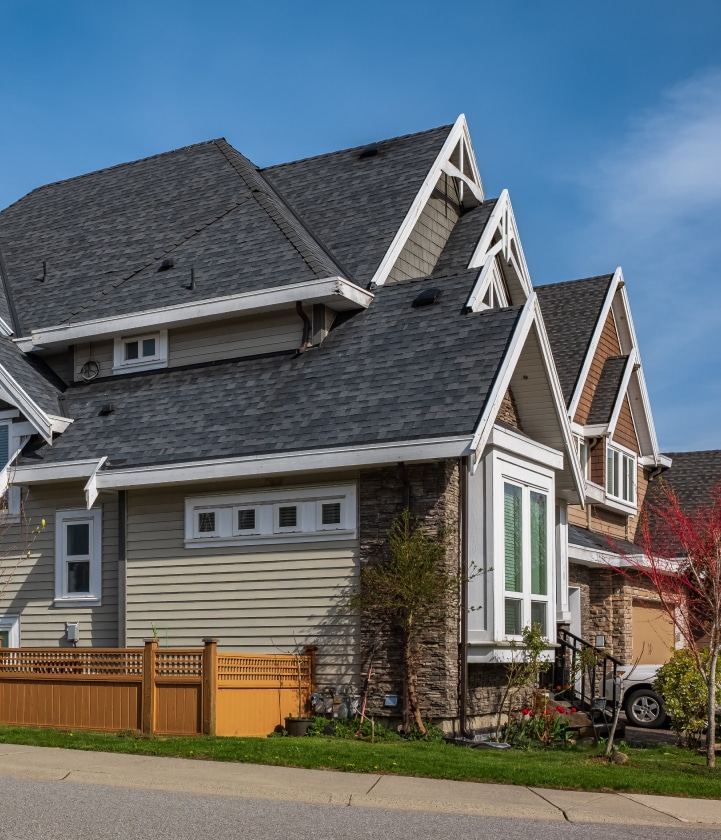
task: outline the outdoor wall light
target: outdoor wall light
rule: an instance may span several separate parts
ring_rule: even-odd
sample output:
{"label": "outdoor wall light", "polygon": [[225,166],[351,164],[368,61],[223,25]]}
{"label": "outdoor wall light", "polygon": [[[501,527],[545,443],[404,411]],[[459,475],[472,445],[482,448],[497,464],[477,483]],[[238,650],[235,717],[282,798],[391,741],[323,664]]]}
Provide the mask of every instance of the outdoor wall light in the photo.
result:
{"label": "outdoor wall light", "polygon": [[595,648],[606,648],[606,638],[604,634],[600,634],[595,636]]}

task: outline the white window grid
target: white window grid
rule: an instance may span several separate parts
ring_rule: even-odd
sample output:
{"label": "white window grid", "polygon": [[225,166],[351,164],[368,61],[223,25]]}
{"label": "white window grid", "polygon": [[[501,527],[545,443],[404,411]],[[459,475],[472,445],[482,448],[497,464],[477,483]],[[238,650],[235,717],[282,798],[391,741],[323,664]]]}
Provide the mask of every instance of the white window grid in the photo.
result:
{"label": "white window grid", "polygon": [[[145,370],[168,366],[168,330],[160,330],[141,334],[120,336],[114,340],[114,359],[113,372],[126,372],[132,370]],[[143,355],[143,343],[153,340],[155,351],[152,355]],[[128,346],[137,343],[137,358],[127,358],[127,352]]]}
{"label": "white window grid", "polygon": [[637,479],[636,473],[637,469],[637,457],[634,452],[614,442],[607,444],[606,453],[606,492],[608,496],[630,505],[636,505]]}
{"label": "white window grid", "polygon": [[[100,508],[90,511],[79,509],[77,510],[57,510],[55,517],[55,604],[75,607],[99,605],[101,601],[102,589],[102,514]],[[87,524],[89,528],[89,552],[87,556],[76,555],[68,556],[67,551],[67,527],[74,524]],[[87,593],[71,592],[68,586],[68,563],[73,562],[84,562],[86,559],[89,564],[89,585]]]}

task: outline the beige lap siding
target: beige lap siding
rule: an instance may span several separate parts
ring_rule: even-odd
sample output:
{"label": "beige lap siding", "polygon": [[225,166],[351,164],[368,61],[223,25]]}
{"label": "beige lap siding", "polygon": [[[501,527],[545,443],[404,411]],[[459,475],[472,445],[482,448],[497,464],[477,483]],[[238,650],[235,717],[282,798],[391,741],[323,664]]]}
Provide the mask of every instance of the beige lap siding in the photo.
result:
{"label": "beige lap siding", "polygon": [[117,645],[117,501],[114,495],[101,496],[94,506],[102,508],[102,602],[100,606],[76,607],[55,606],[55,513],[57,509],[85,509],[83,483],[36,486],[23,491],[26,517],[30,520],[28,527],[31,531],[45,519],[45,526],[35,538],[31,537],[32,545],[21,536],[19,525],[11,525],[2,536],[0,562],[3,572],[13,567],[22,547],[30,551],[30,557],[23,556],[0,601],[0,614],[20,615],[21,647],[67,647],[65,622],[80,622],[79,646],[105,647]]}
{"label": "beige lap siding", "polygon": [[359,680],[359,619],[344,605],[349,592],[357,586],[359,564],[357,539],[256,546],[185,547],[184,508],[186,493],[182,490],[147,491],[130,491],[128,497],[127,558],[127,614],[128,644],[133,647],[152,635],[154,624],[161,643],[173,646],[198,646],[202,637],[218,637],[221,650],[272,654],[292,651],[296,645],[318,644],[318,682],[320,686]]}

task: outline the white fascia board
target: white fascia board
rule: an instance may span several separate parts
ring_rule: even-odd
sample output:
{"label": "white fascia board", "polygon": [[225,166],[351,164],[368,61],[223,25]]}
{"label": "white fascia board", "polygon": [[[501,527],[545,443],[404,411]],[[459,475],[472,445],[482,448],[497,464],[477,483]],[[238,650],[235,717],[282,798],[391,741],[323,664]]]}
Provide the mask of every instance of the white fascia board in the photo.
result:
{"label": "white fascia board", "polygon": [[591,341],[576,384],[576,388],[570,403],[568,412],[572,420],[575,416],[578,406],[590,369],[592,362],[599,344],[602,332],[615,295],[619,285],[624,283],[620,266],[615,272],[611,282],[594,330]]}
{"label": "white fascia board", "polygon": [[174,327],[242,314],[252,314],[268,311],[292,304],[299,300],[310,303],[323,302],[335,309],[363,309],[368,307],[373,299],[372,293],[360,288],[344,278],[336,276],[277,287],[148,310],[107,318],[54,326],[33,331],[31,336],[15,339],[21,350],[28,352],[37,348],[71,344],[83,339],[108,337],[145,330]]}
{"label": "white fascia board", "polygon": [[535,319],[535,307],[536,295],[535,291],[524,306],[490,393],[470,445],[473,454],[472,471],[474,472],[482,456],[488,438],[491,432],[507,389],[531,328]]}
{"label": "white fascia board", "polygon": [[[466,304],[467,309],[477,311],[484,296],[489,265],[495,255],[501,251],[507,263],[512,263],[526,297],[529,297],[533,290],[532,284],[508,190],[504,189],[495,205],[468,265],[468,269],[482,268]],[[501,241],[491,247],[491,242],[495,234],[499,229],[501,233]],[[514,241],[520,262],[515,259],[511,246]]]}
{"label": "white fascia board", "polygon": [[632,348],[627,360],[611,417],[608,424],[608,434],[612,436],[615,430],[620,414],[634,367],[638,362],[638,356],[636,348]]}
{"label": "white fascia board", "polygon": [[48,415],[33,401],[7,370],[4,366],[0,365],[0,396],[11,404],[16,406],[20,411],[32,424],[34,428],[48,443],[52,443],[52,435],[54,431],[62,431],[72,421],[66,418],[60,418]]}
{"label": "white fascia board", "polygon": [[13,333],[12,329],[7,323],[4,319],[0,318],[0,335],[7,337],[11,336]]}
{"label": "white fascia board", "polygon": [[93,472],[87,482],[84,488],[84,492],[86,497],[86,505],[88,510],[91,509],[98,496],[97,479],[98,474],[107,460],[107,456],[102,456],[98,461]]}
{"label": "white fascia board", "polygon": [[381,465],[390,463],[430,461],[465,456],[469,451],[469,437],[453,437],[403,442],[397,442],[355,447],[342,447],[325,450],[314,450],[292,453],[278,453],[246,457],[102,471],[96,475],[96,489],[123,489],[149,486],[190,483],[196,481],[262,476]]}
{"label": "white fascia board", "polygon": [[533,461],[555,470],[561,470],[563,466],[563,453],[535,441],[525,436],[494,425],[487,441],[487,446],[498,448],[519,456],[526,460]]}
{"label": "white fascia board", "polygon": [[[610,550],[591,549],[586,547],[578,546],[569,541],[568,550],[568,557],[569,561],[586,566],[621,568],[628,568],[631,564],[620,555]],[[634,558],[643,556],[640,550],[638,555],[633,555]]]}
{"label": "white fascia board", "polygon": [[14,472],[14,483],[22,485],[28,485],[40,483],[81,479],[87,479],[92,476],[98,464],[98,459],[94,458],[51,464],[25,465],[17,466]]}
{"label": "white fascia board", "polygon": [[22,452],[22,450],[30,437],[26,437],[11,457],[6,465],[0,472],[0,498],[4,495],[10,483],[10,474],[12,470],[13,478],[16,476],[16,469],[14,466],[16,460]]}
{"label": "white fascia board", "polygon": [[474,177],[478,179],[478,185],[480,192],[480,201],[483,201],[483,191],[475,160],[470,143],[470,138],[465,117],[462,113],[450,131],[444,143],[413,201],[410,208],[393,239],[371,280],[371,288],[383,286],[388,276],[414,228],[455,148],[462,139],[464,140],[473,171]]}

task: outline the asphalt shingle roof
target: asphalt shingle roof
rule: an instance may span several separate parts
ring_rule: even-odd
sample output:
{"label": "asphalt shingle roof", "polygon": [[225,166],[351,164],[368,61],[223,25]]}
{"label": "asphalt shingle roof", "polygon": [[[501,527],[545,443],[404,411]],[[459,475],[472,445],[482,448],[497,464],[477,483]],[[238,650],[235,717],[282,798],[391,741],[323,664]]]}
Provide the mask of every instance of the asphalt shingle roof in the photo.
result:
{"label": "asphalt shingle roof", "polygon": [[683,509],[689,512],[713,502],[712,492],[721,485],[721,450],[701,451],[664,453],[673,460],[671,468],[663,472],[659,479],[650,483],[644,507],[660,502],[664,484],[671,485]]}
{"label": "asphalt shingle roof", "polygon": [[568,540],[570,545],[575,545],[587,549],[608,553],[617,553],[630,556],[640,554],[640,549],[636,544],[622,539],[611,539],[604,534],[595,532],[573,525],[568,525]]}
{"label": "asphalt shingle roof", "polygon": [[548,335],[566,404],[570,403],[611,281],[613,274],[535,287],[541,306],[541,310]]}
{"label": "asphalt shingle roof", "polygon": [[[519,307],[466,315],[462,309],[477,272],[470,272],[443,280],[441,297],[432,306],[413,308],[411,303],[428,280],[410,281],[381,288],[371,306],[333,329],[321,346],[303,354],[248,358],[211,365],[110,378],[69,388],[65,396],[69,414],[76,422],[50,447],[42,447],[22,460],[52,462],[108,455],[115,466],[145,465],[330,447],[473,434],[521,312]],[[100,409],[110,402],[115,408],[111,415],[99,416]]]}
{"label": "asphalt shingle roof", "polygon": [[[221,139],[110,168],[39,188],[0,213],[0,247],[13,300],[23,332],[59,323],[92,319],[340,274],[344,271],[292,212],[256,167]],[[172,256],[176,267],[158,273],[161,260]],[[195,274],[195,289],[189,289],[191,266]],[[44,260],[47,265],[47,279],[40,284]]]}
{"label": "asphalt shingle roof", "polygon": [[391,243],[453,126],[446,126],[419,133],[381,141],[378,155],[360,159],[363,146],[266,168],[262,173],[281,193],[293,209],[362,286],[369,282]]}
{"label": "asphalt shingle roof", "polygon": [[588,418],[588,424],[601,424],[606,423],[610,420],[618,395],[627,361],[629,356],[619,356],[606,358],[593,398]]}
{"label": "asphalt shingle roof", "polygon": [[441,277],[458,272],[465,271],[496,203],[498,199],[491,199],[486,201],[481,205],[463,214],[456,223],[432,273],[433,277]]}
{"label": "asphalt shingle roof", "polygon": [[14,343],[10,338],[2,337],[0,341],[0,364],[20,386],[25,392],[45,413],[62,416],[64,412],[60,409],[59,397],[65,389],[64,385],[46,365],[38,358],[25,355]]}

